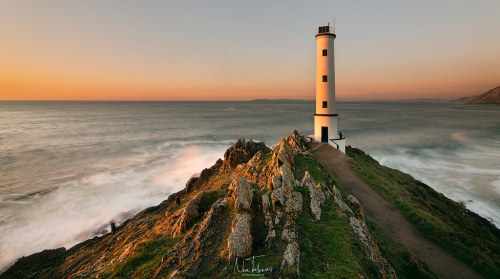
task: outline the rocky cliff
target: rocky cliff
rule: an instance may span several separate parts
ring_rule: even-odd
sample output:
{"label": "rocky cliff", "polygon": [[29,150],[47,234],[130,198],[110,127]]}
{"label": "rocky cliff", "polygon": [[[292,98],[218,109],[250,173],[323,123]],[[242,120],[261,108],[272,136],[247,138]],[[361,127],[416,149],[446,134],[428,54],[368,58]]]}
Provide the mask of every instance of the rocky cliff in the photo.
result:
{"label": "rocky cliff", "polygon": [[239,139],[214,166],[202,171],[199,177],[190,179],[183,190],[172,195],[159,205],[144,210],[120,226],[115,233],[93,238],[67,250],[63,248],[45,251],[20,259],[0,277],[5,278],[236,278],[251,276],[261,276],[272,278],[436,278],[426,265],[404,247],[385,238],[365,216],[363,206],[356,197],[347,194],[338,182],[315,158],[309,145],[301,134],[294,132],[272,149],[261,143]]}

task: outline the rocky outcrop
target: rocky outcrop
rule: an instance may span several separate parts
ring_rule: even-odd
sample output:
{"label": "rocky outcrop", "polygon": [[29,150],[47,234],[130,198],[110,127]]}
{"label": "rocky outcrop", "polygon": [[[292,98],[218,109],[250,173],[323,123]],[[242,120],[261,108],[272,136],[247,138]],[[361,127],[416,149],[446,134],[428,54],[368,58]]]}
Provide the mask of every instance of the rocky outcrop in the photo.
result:
{"label": "rocky outcrop", "polygon": [[206,168],[202,170],[200,174],[197,178],[193,178],[192,181],[188,181],[188,182],[185,189],[186,191],[187,192],[192,190],[198,188],[206,183],[211,179],[213,175],[219,171],[223,166],[223,161],[219,158],[214,165],[209,168]]}
{"label": "rocky outcrop", "polygon": [[316,185],[316,184],[314,180],[310,175],[306,170],[304,177],[302,181],[302,185],[307,188],[309,189],[310,196],[311,200],[310,206],[311,210],[313,213],[316,221],[319,221],[321,218],[321,207],[325,201],[326,197],[322,190],[320,184]]}
{"label": "rocky outcrop", "polygon": [[364,218],[364,211],[360,203],[357,198],[350,194],[347,198],[347,203],[351,206],[352,210],[348,210],[350,215],[354,215],[349,218],[350,224],[354,232],[362,244],[363,248],[370,259],[375,263],[382,278],[397,278],[396,274],[394,270],[385,258],[383,257],[381,252],[376,241],[372,235],[369,231],[366,225]]}
{"label": "rocky outcrop", "polygon": [[287,246],[285,251],[283,255],[283,260],[281,265],[281,269],[286,273],[290,272],[291,269],[292,273],[296,272],[297,275],[300,275],[300,270],[299,266],[300,260],[300,253],[299,246],[296,242],[292,242],[287,245]]}
{"label": "rocky outcrop", "polygon": [[201,192],[191,199],[182,210],[178,211],[178,213],[171,217],[174,221],[172,225],[172,236],[174,237],[179,235],[184,232],[186,228],[191,222],[195,218],[199,216],[199,206],[204,192]]}
{"label": "rocky outcrop", "polygon": [[237,142],[225,152],[224,157],[224,166],[227,168],[234,168],[243,163],[247,163],[258,151],[262,151],[263,153],[267,153],[271,150],[262,142],[255,142],[251,140],[247,142],[244,138],[239,138]]}
{"label": "rocky outcrop", "polygon": [[253,194],[253,190],[249,182],[245,178],[241,177],[234,180],[229,187],[229,193],[232,197],[234,201],[234,207],[237,212],[244,211],[249,211],[252,204]]}
{"label": "rocky outcrop", "polygon": [[228,238],[229,259],[232,259],[246,257],[250,256],[252,250],[253,238],[251,232],[251,217],[247,212],[242,214],[238,214],[234,219],[232,223],[232,230],[231,234]]}
{"label": "rocky outcrop", "polygon": [[383,278],[397,278],[396,274],[394,270],[388,262],[382,255],[380,251],[376,242],[373,237],[369,232],[364,221],[354,217],[350,217],[350,224],[358,238],[361,242],[366,253],[371,260],[375,263],[377,267],[379,272]]}
{"label": "rocky outcrop", "polygon": [[341,195],[340,190],[334,184],[333,189],[333,191],[334,201],[337,207],[341,209],[342,211],[351,214],[349,215],[354,215],[353,211],[351,209],[346,203],[343,199]]}
{"label": "rocky outcrop", "polygon": [[198,177],[196,176],[194,176],[190,178],[186,184],[185,189],[186,192],[190,192],[192,188],[193,188],[195,184],[198,180]]}
{"label": "rocky outcrop", "polygon": [[347,198],[347,202],[353,209],[354,211],[355,212],[350,214],[355,214],[358,219],[364,222],[364,211],[360,203],[357,198],[352,195],[349,195]]}
{"label": "rocky outcrop", "polygon": [[298,216],[302,210],[303,202],[302,194],[298,192],[291,192],[285,202],[285,212],[295,217],[299,217]]}
{"label": "rocky outcrop", "polygon": [[206,232],[208,229],[213,223],[215,216],[219,214],[223,209],[227,207],[231,198],[230,197],[226,197],[224,198],[220,198],[212,205],[210,210],[206,215],[204,218],[202,223],[201,223],[199,231],[196,237],[198,241],[204,240],[202,239],[206,237]]}

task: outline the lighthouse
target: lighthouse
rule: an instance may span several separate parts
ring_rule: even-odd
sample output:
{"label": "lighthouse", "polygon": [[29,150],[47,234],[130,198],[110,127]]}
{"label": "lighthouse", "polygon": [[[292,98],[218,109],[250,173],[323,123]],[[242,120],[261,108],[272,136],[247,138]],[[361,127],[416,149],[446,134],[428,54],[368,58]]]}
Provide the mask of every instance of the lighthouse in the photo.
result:
{"label": "lighthouse", "polygon": [[336,110],[335,91],[335,78],[334,55],[334,41],[336,37],[334,28],[328,22],[328,26],[320,26],[317,30],[315,38],[317,43],[316,72],[316,112],[314,115],[314,133],[311,137],[314,141],[327,143],[331,145],[335,148],[345,153],[345,137],[342,136],[342,133],[338,133],[337,126],[338,115]]}

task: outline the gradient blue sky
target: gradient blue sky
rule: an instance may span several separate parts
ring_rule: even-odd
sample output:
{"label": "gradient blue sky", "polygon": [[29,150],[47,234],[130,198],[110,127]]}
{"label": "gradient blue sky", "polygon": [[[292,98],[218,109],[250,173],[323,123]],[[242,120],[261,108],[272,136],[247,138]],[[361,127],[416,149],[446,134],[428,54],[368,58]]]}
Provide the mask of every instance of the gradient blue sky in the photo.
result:
{"label": "gradient blue sky", "polygon": [[96,1],[5,1],[0,1],[0,99],[10,99],[199,100],[245,100],[259,98],[314,98],[315,54],[315,28],[336,17],[336,67],[337,97],[342,98],[396,99],[413,98],[451,98],[482,93],[500,84],[500,0],[372,1],[130,1],[118,0]]}

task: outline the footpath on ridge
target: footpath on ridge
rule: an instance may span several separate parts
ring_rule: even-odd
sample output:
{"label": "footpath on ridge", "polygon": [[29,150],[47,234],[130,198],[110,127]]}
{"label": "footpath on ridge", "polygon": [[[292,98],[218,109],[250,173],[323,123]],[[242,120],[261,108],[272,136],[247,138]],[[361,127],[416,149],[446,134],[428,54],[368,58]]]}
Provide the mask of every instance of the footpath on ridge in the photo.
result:
{"label": "footpath on ridge", "polygon": [[441,278],[482,278],[470,268],[427,238],[409,222],[395,205],[387,201],[368,185],[350,168],[347,156],[329,145],[325,143],[312,143],[312,152],[319,161],[341,184],[346,192],[353,195],[358,198],[362,205],[368,218],[375,222],[380,231],[393,241],[401,243],[405,246],[420,259],[425,262],[434,273]]}

